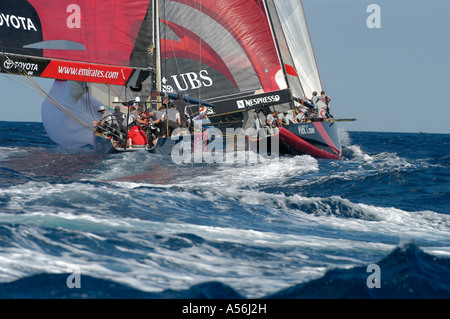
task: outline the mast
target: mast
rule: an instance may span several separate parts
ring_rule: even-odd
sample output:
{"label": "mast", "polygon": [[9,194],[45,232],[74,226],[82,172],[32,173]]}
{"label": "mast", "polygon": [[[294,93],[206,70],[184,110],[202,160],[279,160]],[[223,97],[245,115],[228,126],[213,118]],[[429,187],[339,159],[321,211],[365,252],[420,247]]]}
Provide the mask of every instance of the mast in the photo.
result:
{"label": "mast", "polygon": [[154,12],[155,21],[154,28],[154,43],[156,50],[156,55],[155,53],[156,58],[155,65],[154,65],[156,69],[156,88],[157,92],[161,92],[161,52],[160,29],[160,0],[154,0],[152,1],[155,7]]}
{"label": "mast", "polygon": [[153,31],[152,34],[151,47],[148,51],[152,51],[153,57],[152,61],[153,65],[152,66],[153,70],[151,74],[152,79],[151,84],[151,105],[153,110],[156,110],[158,103],[161,99],[158,92],[161,92],[161,64],[160,33],[160,0],[151,0],[152,16],[152,27]]}

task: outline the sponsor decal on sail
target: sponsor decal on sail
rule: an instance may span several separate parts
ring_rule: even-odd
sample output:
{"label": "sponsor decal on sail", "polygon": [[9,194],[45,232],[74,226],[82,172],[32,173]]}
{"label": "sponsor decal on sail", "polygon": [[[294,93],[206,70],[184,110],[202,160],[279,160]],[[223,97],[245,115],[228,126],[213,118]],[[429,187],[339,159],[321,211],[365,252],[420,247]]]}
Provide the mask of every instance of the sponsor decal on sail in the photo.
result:
{"label": "sponsor decal on sail", "polygon": [[[176,75],[168,76],[168,78],[164,77],[162,80],[163,86],[165,86],[167,92],[172,93],[173,91],[173,87],[177,88],[178,92],[198,89],[202,87],[209,87],[213,85],[213,80],[208,74],[208,70],[200,70],[198,73],[194,72],[188,72]],[[174,85],[167,84],[170,80]]]}
{"label": "sponsor decal on sail", "polygon": [[29,75],[39,76],[46,67],[51,60],[40,58],[36,58],[16,56],[11,57],[4,55],[0,54],[0,72],[8,73],[13,74],[23,74],[24,72]]}
{"label": "sponsor decal on sail", "polygon": [[41,76],[46,77],[67,80],[92,82],[101,83],[105,83],[115,85],[125,85],[129,78],[132,72],[132,68],[121,67],[100,65],[83,63],[77,63],[64,61],[52,60],[44,71]]}
{"label": "sponsor decal on sail", "polygon": [[27,17],[18,16],[10,14],[0,13],[0,27],[3,27],[19,29],[29,31],[36,31],[37,33],[37,30],[31,19]]}

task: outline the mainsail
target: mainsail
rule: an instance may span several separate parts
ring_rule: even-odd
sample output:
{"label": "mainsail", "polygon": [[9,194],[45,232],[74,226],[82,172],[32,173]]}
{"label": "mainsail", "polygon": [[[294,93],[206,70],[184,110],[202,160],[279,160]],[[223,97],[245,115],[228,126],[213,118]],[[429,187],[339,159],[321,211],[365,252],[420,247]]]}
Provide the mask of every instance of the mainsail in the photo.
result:
{"label": "mainsail", "polygon": [[[225,1],[207,0],[161,0],[161,49],[162,89],[171,92],[179,92],[218,103],[215,112],[229,113],[238,110],[245,111],[263,101],[266,106],[271,104],[266,102],[271,98],[278,104],[292,104],[292,97],[301,98],[310,97],[313,91],[320,91],[322,88],[302,5],[301,0],[229,0]],[[273,99],[271,92],[276,92],[278,97]],[[222,107],[222,101],[232,100]]]}
{"label": "mainsail", "polygon": [[222,1],[208,0],[177,1],[161,0],[161,43],[163,88],[169,91],[183,92],[191,96],[199,96],[203,99],[207,99],[242,93],[253,93],[260,90],[266,92],[278,90],[286,87],[283,76],[280,76],[281,67],[263,0],[253,0],[249,1],[235,0]]}

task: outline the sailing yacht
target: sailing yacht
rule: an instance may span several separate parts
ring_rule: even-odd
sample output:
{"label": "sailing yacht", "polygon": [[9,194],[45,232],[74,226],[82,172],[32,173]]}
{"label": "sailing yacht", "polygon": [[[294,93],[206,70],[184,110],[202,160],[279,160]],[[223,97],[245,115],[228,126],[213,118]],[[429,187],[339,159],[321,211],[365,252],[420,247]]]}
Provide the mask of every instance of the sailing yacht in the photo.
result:
{"label": "sailing yacht", "polygon": [[[149,143],[146,151],[167,154],[181,141],[194,143],[190,149],[196,151],[195,142],[201,140],[201,149],[213,145],[211,135],[217,141],[223,141],[222,150],[237,150],[225,144],[241,135],[245,136],[244,148],[258,151],[262,145],[271,145],[271,151],[283,154],[306,154],[319,158],[340,159],[342,153],[335,119],[328,114],[320,112],[320,105],[308,102],[315,92],[323,91],[301,0],[100,0],[94,1],[72,0],[15,0],[0,3],[0,63],[2,72],[56,79],[42,106],[42,120],[49,137],[64,148],[74,148],[91,143],[98,152],[135,151],[118,145],[117,136],[109,131],[96,131],[91,124],[99,119],[98,108],[103,105],[113,109],[117,104],[126,115],[131,104],[141,104],[148,110],[161,109],[163,96],[172,98],[181,92],[189,104],[190,119],[198,117],[201,109],[208,115],[200,121],[192,121],[189,134],[157,138],[156,143]],[[270,123],[266,120],[272,116],[280,120]],[[291,119],[283,121],[282,114]]]}

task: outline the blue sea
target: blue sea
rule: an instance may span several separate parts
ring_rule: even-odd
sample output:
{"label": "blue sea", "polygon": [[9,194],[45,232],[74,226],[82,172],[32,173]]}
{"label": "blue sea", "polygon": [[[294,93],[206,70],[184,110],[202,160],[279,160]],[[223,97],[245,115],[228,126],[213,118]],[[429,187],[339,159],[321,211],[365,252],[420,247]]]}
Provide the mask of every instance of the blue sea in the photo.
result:
{"label": "blue sea", "polygon": [[321,298],[446,299],[450,297],[450,134],[354,132],[340,130],[344,160],[323,160],[305,156],[286,156],[257,163],[174,164],[170,158],[143,152],[103,155],[96,154],[89,147],[75,152],[63,150],[49,139],[41,123],[0,122],[0,298],[17,299],[39,298],[134,299],[249,299],[253,300]]}

